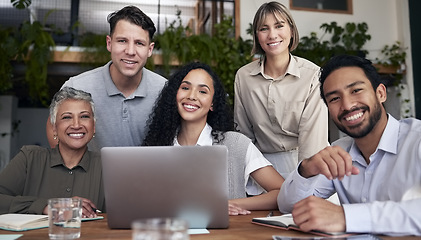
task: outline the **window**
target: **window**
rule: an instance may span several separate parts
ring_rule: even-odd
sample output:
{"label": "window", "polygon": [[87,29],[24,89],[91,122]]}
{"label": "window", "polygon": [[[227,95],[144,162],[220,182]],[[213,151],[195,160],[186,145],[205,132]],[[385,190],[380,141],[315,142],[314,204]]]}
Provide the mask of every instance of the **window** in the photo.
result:
{"label": "window", "polygon": [[351,14],[353,13],[352,8],[352,0],[290,0],[290,9],[293,10],[317,11],[322,12],[340,13]]}

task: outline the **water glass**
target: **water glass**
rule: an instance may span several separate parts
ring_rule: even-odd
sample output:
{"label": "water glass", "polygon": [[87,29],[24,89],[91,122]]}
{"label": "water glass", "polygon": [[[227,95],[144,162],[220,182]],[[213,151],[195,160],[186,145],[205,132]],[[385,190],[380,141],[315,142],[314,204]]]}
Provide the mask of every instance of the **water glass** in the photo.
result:
{"label": "water glass", "polygon": [[146,219],[135,220],[132,224],[132,240],[189,240],[188,225],[186,221],[181,219],[175,218],[150,218]]}
{"label": "water glass", "polygon": [[82,206],[82,200],[73,198],[54,198],[48,200],[49,229],[49,239],[75,239],[80,237],[81,228]]}

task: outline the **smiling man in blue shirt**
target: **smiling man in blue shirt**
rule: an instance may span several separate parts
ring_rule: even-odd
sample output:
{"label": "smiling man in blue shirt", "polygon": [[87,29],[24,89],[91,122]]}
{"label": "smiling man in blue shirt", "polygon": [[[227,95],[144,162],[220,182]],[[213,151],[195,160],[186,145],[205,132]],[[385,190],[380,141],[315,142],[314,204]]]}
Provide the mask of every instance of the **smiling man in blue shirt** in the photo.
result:
{"label": "smiling man in blue shirt", "polygon": [[[323,67],[320,79],[321,85],[321,95],[327,106],[332,119],[339,129],[348,135],[322,150],[310,158],[303,160],[295,171],[285,180],[278,197],[278,205],[281,212],[292,212],[295,223],[305,231],[316,230],[335,232],[341,231],[352,232],[365,232],[390,235],[421,235],[421,195],[420,191],[421,181],[421,121],[416,119],[404,119],[399,121],[388,114],[382,104],[386,101],[386,89],[371,62],[365,59],[353,56],[338,56],[333,58]],[[336,205],[324,200],[337,191],[341,205]]]}

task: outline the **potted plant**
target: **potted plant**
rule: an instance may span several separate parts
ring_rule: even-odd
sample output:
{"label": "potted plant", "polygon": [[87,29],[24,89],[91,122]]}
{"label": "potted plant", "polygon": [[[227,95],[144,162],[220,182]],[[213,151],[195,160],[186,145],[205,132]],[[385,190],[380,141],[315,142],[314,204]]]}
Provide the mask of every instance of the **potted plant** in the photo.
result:
{"label": "potted plant", "polygon": [[407,118],[408,117],[412,117],[410,101],[409,97],[408,86],[405,81],[404,77],[406,72],[406,48],[402,47],[400,42],[396,41],[393,45],[386,45],[382,48],[381,52],[382,56],[375,59],[375,65],[379,72],[383,74],[385,83],[388,88],[388,92],[392,94],[388,95],[390,96],[400,103],[398,106],[391,106],[391,108],[395,109],[400,112],[401,117]]}
{"label": "potted plant", "polygon": [[375,59],[376,66],[380,72],[391,75],[391,81],[388,85],[392,85],[396,86],[400,84],[403,78],[404,73],[405,75],[406,65],[405,61],[406,59],[406,48],[401,47],[401,42],[397,41],[391,45],[385,45],[381,51],[383,56],[380,59],[379,57]]}
{"label": "potted plant", "polygon": [[171,66],[179,64],[181,65],[196,60],[206,63],[214,67],[215,71],[221,79],[228,94],[230,103],[233,104],[234,94],[234,82],[236,71],[242,66],[248,63],[252,60],[251,52],[252,46],[252,41],[239,38],[235,38],[233,21],[232,17],[226,17],[219,23],[214,26],[215,30],[214,35],[202,34],[194,35],[189,27],[183,27],[180,17],[180,10],[177,14],[178,19],[170,24],[163,33],[156,36],[155,41],[155,49],[160,51],[162,58],[162,65],[164,70],[164,74],[167,78],[170,72]]}
{"label": "potted plant", "polygon": [[[47,67],[52,58],[51,55],[51,49],[55,44],[50,34],[40,22],[36,21],[34,22],[24,22],[18,28],[6,27],[0,26],[0,115],[2,119],[2,124],[0,130],[0,158],[0,163],[6,163],[10,158],[11,149],[15,146],[17,139],[15,135],[19,132],[19,127],[20,121],[14,118],[14,113],[18,105],[18,100],[16,97],[19,91],[19,85],[25,85],[25,89],[29,92],[22,95],[29,95],[32,102],[36,102],[38,105],[47,106],[50,100],[48,92],[47,77]],[[12,4],[18,8],[26,8],[29,0],[15,1],[11,0]],[[24,73],[20,70],[15,70],[18,68],[23,68]]]}
{"label": "potted plant", "polygon": [[[48,65],[52,60],[52,54],[51,50],[56,45],[49,31],[41,22],[37,21],[32,22],[26,21],[17,28],[8,28],[0,27],[0,94],[17,94],[14,90],[14,84],[19,83],[23,84],[28,91],[27,93],[33,102],[38,102],[44,106],[48,106],[50,99],[47,82],[47,69]],[[31,2],[30,0],[11,0],[12,4],[18,8],[26,8]],[[15,67],[23,64],[24,68],[24,74],[16,74]]]}
{"label": "potted plant", "polygon": [[[324,30],[324,34],[319,39],[315,32],[311,32],[310,36],[305,36],[301,38],[298,47],[294,50],[293,54],[307,59],[322,67],[326,61],[335,55],[347,54],[365,57],[367,51],[363,48],[366,42],[371,39],[371,35],[368,34],[368,26],[365,22],[359,23],[347,22],[344,27],[340,26],[335,22],[324,23],[319,27]],[[330,33],[330,40],[323,40],[323,37]]]}

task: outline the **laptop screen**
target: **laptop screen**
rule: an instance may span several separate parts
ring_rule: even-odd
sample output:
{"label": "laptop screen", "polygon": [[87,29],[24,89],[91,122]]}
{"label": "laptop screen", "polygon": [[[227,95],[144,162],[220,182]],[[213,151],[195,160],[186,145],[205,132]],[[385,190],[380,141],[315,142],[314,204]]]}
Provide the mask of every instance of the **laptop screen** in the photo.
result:
{"label": "laptop screen", "polygon": [[132,221],[143,218],[170,217],[182,218],[188,221],[190,228],[228,228],[228,206],[227,161],[228,153],[226,146],[162,146],[160,147],[104,147],[101,151],[104,185],[108,224],[110,228],[130,228]]}

